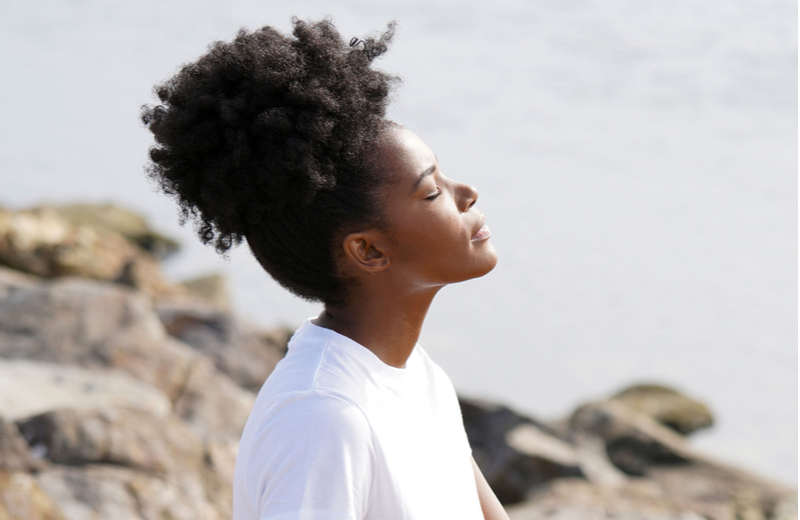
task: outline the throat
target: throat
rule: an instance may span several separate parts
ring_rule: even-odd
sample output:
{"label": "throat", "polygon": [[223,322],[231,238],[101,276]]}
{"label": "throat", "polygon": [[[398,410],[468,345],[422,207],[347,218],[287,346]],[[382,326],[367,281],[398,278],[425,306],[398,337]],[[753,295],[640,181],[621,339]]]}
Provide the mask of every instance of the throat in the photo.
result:
{"label": "throat", "polygon": [[414,306],[402,306],[390,301],[371,305],[338,307],[327,307],[313,322],[318,326],[330,329],[354,341],[369,350],[387,365],[397,368],[404,368],[409,357],[418,341],[429,304],[421,308]]}

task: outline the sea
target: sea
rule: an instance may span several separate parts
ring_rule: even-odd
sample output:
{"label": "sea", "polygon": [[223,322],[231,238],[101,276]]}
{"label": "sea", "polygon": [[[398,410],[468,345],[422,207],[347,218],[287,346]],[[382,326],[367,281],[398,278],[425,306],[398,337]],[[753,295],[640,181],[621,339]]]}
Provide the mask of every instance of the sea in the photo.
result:
{"label": "sea", "polygon": [[267,24],[289,32],[292,16],[314,20],[330,16],[346,39],[382,32],[391,19],[398,23],[393,49],[375,65],[402,78],[388,116],[417,133],[435,152],[445,175],[475,185],[501,261],[487,277],[444,288],[433,302],[420,341],[465,396],[497,401],[544,420],[562,417],[584,402],[608,397],[631,384],[653,382],[671,386],[709,405],[716,425],[692,438],[693,445],[712,456],[789,485],[797,485],[798,340],[797,317],[797,3],[790,0],[327,0],[40,0],[27,2],[0,0],[0,205],[17,208],[47,203],[112,202],[143,213],[155,228],[180,240],[183,251],[165,263],[166,272],[176,281],[218,272],[226,273],[237,313],[260,324],[298,326],[321,309],[287,293],[265,275],[244,246],[223,258],[198,242],[191,225],[179,226],[176,205],[146,180],[143,170],[151,138],[138,119],[141,105],[154,102],[152,87],[201,54],[212,41],[231,39],[242,26],[252,30]]}

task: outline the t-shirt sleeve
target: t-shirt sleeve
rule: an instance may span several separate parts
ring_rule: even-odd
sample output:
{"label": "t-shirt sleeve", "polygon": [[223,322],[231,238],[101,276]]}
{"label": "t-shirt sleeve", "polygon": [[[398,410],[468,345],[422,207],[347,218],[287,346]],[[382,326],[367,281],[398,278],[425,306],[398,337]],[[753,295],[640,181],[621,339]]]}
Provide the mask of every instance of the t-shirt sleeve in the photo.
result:
{"label": "t-shirt sleeve", "polygon": [[367,512],[373,475],[373,456],[371,430],[362,411],[347,400],[330,396],[311,395],[291,398],[273,407],[263,419],[250,452],[239,456],[247,456],[247,480],[248,496],[254,509],[262,520],[362,520]]}

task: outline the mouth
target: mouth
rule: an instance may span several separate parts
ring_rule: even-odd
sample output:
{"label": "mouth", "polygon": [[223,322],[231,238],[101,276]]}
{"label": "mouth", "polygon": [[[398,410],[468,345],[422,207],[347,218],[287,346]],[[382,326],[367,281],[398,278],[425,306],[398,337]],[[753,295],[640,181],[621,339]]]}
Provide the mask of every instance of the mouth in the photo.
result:
{"label": "mouth", "polygon": [[481,227],[475,232],[471,238],[471,241],[481,241],[486,240],[491,237],[491,231],[488,226],[484,222],[485,218],[481,218]]}

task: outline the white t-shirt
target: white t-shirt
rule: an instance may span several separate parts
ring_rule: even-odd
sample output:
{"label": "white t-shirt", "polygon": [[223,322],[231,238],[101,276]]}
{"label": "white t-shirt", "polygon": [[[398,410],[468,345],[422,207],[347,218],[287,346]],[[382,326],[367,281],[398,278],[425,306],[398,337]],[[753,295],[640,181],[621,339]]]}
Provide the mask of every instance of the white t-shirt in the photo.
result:
{"label": "white t-shirt", "polygon": [[471,452],[465,433],[456,394],[448,377],[417,344],[403,369],[388,366],[369,350],[339,333],[307,322],[290,340],[288,351],[261,389],[243,433],[236,462],[233,504],[233,520],[297,519],[332,520],[483,520],[471,460]]}

